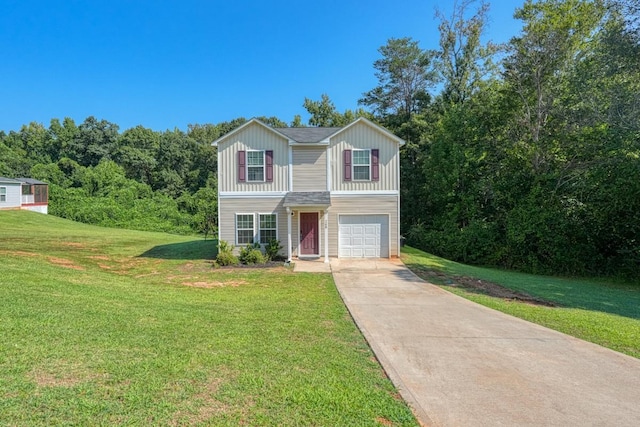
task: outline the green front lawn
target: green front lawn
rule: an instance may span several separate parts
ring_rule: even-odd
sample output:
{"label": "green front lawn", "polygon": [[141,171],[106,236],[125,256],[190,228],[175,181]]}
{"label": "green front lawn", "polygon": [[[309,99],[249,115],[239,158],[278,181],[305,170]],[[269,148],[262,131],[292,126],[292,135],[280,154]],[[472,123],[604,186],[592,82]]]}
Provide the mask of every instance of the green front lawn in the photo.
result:
{"label": "green front lawn", "polygon": [[[452,292],[471,300],[506,313],[624,353],[640,359],[640,284],[591,279],[548,277],[470,266],[443,259],[410,247],[404,247],[402,257],[403,262],[417,274],[432,282]],[[550,307],[493,297],[473,287],[464,285],[468,278],[478,279],[495,283],[504,287],[555,303],[557,307]]]}
{"label": "green front lawn", "polygon": [[214,255],[215,242],[164,234],[94,227],[24,211],[0,211],[0,225],[0,420],[7,425],[417,425],[407,405],[400,399],[349,316],[328,274],[296,274],[285,268],[214,269],[208,259]]}

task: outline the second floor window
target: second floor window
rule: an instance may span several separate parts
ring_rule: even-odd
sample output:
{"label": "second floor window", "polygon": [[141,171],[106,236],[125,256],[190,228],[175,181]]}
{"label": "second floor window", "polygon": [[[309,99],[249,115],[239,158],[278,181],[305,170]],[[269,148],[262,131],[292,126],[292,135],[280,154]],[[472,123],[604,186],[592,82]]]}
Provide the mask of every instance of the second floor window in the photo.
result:
{"label": "second floor window", "polygon": [[353,166],[353,180],[370,180],[371,159],[371,155],[370,150],[357,150],[352,150]]}
{"label": "second floor window", "polygon": [[265,151],[247,151],[247,169],[248,181],[264,181]]}
{"label": "second floor window", "polygon": [[273,154],[273,150],[239,150],[237,158],[238,173],[237,177],[239,182],[273,182],[274,169]]}

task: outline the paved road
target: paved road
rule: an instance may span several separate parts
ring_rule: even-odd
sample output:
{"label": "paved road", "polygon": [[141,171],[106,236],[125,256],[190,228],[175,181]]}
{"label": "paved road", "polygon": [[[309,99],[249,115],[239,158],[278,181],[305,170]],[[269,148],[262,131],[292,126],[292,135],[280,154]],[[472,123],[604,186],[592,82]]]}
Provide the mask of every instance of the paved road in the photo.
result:
{"label": "paved road", "polygon": [[607,349],[489,309],[449,293],[416,277],[398,261],[348,261],[337,259],[330,262],[334,279],[342,298],[386,371],[424,425],[454,426],[640,426],[640,360]]}

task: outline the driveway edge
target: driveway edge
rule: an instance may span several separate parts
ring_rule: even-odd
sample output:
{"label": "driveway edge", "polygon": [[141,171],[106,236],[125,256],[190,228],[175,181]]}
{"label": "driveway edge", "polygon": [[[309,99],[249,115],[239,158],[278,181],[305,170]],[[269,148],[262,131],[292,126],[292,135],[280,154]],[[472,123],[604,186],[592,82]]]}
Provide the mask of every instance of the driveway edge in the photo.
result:
{"label": "driveway edge", "polygon": [[[436,425],[426,412],[420,405],[418,401],[414,395],[404,383],[399,375],[381,348],[377,346],[367,330],[355,317],[345,299],[345,297],[341,289],[337,284],[334,277],[334,284],[351,318],[360,331],[368,345],[371,349],[376,359],[382,368],[385,374],[391,381],[407,404],[412,411],[419,424],[424,427]],[[336,274],[332,271],[332,277]]]}

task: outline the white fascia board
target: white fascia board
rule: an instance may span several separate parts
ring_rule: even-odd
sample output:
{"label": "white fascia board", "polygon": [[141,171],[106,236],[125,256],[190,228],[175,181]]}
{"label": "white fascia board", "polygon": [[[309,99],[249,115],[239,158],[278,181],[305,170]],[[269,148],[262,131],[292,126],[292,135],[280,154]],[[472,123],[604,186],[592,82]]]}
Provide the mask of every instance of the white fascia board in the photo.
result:
{"label": "white fascia board", "polygon": [[332,138],[336,135],[342,132],[359,123],[363,123],[377,130],[396,142],[401,146],[405,144],[404,140],[392,133],[383,127],[363,117],[361,117],[347,125],[341,128],[328,137],[328,139]]}
{"label": "white fascia board", "polygon": [[286,191],[278,192],[266,192],[262,191],[258,192],[245,191],[241,192],[219,192],[219,198],[275,198],[284,197],[287,193]]}
{"label": "white fascia board", "polygon": [[369,197],[372,196],[395,196],[399,195],[399,191],[395,190],[385,190],[383,191],[331,191],[330,194],[331,197],[346,197],[361,196],[365,196]]}
{"label": "white fascia board", "polygon": [[219,143],[236,134],[240,132],[245,128],[253,124],[258,124],[281,137],[285,139],[289,140],[289,138],[280,132],[269,126],[256,118],[252,118],[247,122],[235,129],[219,138],[211,143],[212,146],[218,146]]}

